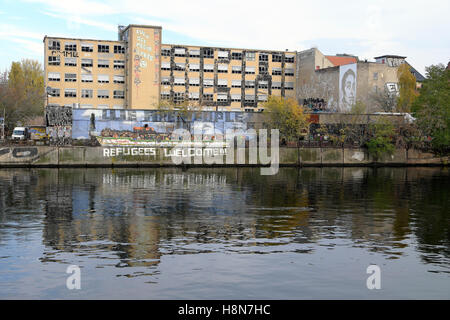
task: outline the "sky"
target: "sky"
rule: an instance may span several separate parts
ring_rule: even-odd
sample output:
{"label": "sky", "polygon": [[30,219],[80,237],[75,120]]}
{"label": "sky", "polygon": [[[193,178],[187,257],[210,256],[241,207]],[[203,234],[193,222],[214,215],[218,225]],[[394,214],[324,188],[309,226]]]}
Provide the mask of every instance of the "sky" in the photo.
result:
{"label": "sky", "polygon": [[277,1],[229,0],[225,1],[203,0],[188,1],[184,0],[157,1],[115,0],[78,0],[74,1],[54,0],[0,0],[0,71],[10,68],[11,62],[27,58],[36,59],[43,63],[43,36],[117,40],[117,25],[144,24],[162,26],[162,43],[239,48],[300,51],[316,47],[327,56],[342,53],[357,55],[360,59],[372,61],[374,57],[389,54],[407,56],[407,61],[425,76],[425,66],[441,63],[446,65],[450,60],[450,0],[366,0],[362,1],[288,0]]}

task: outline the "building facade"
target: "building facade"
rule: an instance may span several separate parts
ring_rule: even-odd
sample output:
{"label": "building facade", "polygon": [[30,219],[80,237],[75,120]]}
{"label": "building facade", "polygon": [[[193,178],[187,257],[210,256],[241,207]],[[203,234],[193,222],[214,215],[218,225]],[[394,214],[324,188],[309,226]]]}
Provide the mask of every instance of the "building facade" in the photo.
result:
{"label": "building facade", "polygon": [[209,47],[191,46],[161,43],[162,31],[161,27],[137,25],[130,25],[126,27],[119,27],[118,41],[48,37],[44,37],[46,87],[48,88],[48,105],[72,106],[76,108],[117,109],[158,109],[165,100],[175,105],[185,105],[200,106],[202,110],[231,111],[261,111],[261,105],[271,95],[296,98],[296,52]]}

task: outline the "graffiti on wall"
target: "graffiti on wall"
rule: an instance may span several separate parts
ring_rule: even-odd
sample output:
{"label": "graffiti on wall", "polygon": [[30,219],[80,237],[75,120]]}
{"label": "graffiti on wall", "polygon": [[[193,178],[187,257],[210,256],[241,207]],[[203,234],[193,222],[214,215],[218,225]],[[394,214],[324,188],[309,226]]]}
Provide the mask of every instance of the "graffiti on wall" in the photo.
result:
{"label": "graffiti on wall", "polygon": [[[12,155],[15,158],[24,158],[33,157],[38,155],[38,149],[35,147],[19,147],[17,148],[12,148]],[[9,148],[4,148],[0,149],[0,157],[10,153],[11,149]]]}
{"label": "graffiti on wall", "polygon": [[135,54],[134,59],[134,83],[136,87],[137,91],[137,97],[138,95],[138,89],[140,84],[142,83],[141,76],[142,69],[146,69],[149,62],[153,60],[152,49],[150,45],[149,36],[144,30],[140,29],[136,29],[136,44],[134,50],[133,50]]}
{"label": "graffiti on wall", "polygon": [[355,104],[356,100],[357,73],[357,63],[340,66],[339,83],[339,106],[341,112],[346,112],[350,111],[353,105]]}
{"label": "graffiti on wall", "polygon": [[160,30],[155,29],[154,32],[154,41],[155,59],[154,66],[155,70],[155,74],[153,86],[159,86],[160,82],[160,76],[159,78],[160,72],[160,58],[159,54],[160,50],[160,46],[159,46],[161,38],[160,37]]}

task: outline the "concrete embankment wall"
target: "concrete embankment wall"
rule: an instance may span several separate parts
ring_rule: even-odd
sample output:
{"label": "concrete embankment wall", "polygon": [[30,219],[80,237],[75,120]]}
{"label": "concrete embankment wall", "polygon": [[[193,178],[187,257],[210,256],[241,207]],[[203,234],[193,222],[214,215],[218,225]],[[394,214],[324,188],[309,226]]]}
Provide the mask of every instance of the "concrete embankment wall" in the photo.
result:
{"label": "concrete embankment wall", "polygon": [[[172,159],[173,149],[158,147],[154,148],[142,147],[63,147],[33,146],[31,147],[0,147],[0,167],[119,167],[123,166],[136,167],[176,166]],[[365,149],[317,148],[279,148],[279,160],[280,166],[371,166],[375,165],[386,166],[431,165],[437,166],[449,164],[449,157],[438,157],[430,153],[425,153],[414,150],[397,149],[392,156],[386,156],[376,162]],[[239,156],[239,150],[235,150],[233,163],[227,164],[226,157],[222,155],[223,164],[213,163],[217,166],[252,166],[265,165],[258,159],[258,163],[250,163],[248,149],[245,149],[245,162]],[[189,157],[182,158],[187,166],[210,166],[206,161],[195,162],[199,159],[203,160],[201,156],[196,159]]]}

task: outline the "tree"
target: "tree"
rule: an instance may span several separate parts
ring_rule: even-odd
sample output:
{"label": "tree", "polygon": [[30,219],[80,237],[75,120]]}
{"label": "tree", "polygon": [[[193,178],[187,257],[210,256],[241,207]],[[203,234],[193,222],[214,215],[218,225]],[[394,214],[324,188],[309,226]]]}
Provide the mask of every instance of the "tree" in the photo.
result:
{"label": "tree", "polygon": [[43,115],[45,98],[44,89],[44,73],[40,63],[34,60],[23,60],[20,62],[13,62],[9,71],[2,74],[0,81],[0,106],[6,110],[6,127],[10,130],[19,123],[24,125],[36,118]]}
{"label": "tree", "polygon": [[418,95],[416,88],[416,79],[410,71],[410,67],[407,63],[403,63],[398,69],[398,76],[399,94],[397,102],[397,112],[411,112],[411,107],[414,101]]}
{"label": "tree", "polygon": [[298,142],[302,136],[306,134],[309,126],[308,117],[304,112],[303,108],[293,99],[287,99],[280,97],[270,96],[267,102],[263,104],[264,111],[267,115],[266,123],[270,129],[278,129],[281,139],[287,141],[294,141]]}
{"label": "tree", "polygon": [[376,123],[369,125],[370,137],[367,143],[368,152],[376,159],[374,160],[379,160],[383,155],[387,154],[389,155],[393,153],[395,149],[394,142],[395,130],[394,126],[390,121],[386,119],[380,118]]}
{"label": "tree", "polygon": [[370,94],[370,97],[373,104],[377,109],[381,109],[385,112],[392,112],[396,109],[397,103],[397,95],[389,92],[386,87],[383,90],[377,91]]}
{"label": "tree", "polygon": [[413,104],[412,109],[417,120],[418,125],[425,135],[431,137],[432,146],[435,151],[442,154],[448,153],[450,148],[450,71],[442,64],[430,66],[426,68],[426,78],[420,90],[420,94]]}

